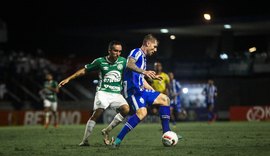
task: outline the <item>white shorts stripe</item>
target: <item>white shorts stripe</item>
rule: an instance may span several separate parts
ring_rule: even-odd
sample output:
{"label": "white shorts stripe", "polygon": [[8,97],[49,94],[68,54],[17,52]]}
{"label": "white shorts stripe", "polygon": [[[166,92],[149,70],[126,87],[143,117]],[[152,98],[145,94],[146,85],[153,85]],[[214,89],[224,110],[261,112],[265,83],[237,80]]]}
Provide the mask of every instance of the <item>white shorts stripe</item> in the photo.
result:
{"label": "white shorts stripe", "polygon": [[138,104],[134,95],[131,96],[132,100],[132,101],[134,105],[136,110],[140,109],[139,108]]}

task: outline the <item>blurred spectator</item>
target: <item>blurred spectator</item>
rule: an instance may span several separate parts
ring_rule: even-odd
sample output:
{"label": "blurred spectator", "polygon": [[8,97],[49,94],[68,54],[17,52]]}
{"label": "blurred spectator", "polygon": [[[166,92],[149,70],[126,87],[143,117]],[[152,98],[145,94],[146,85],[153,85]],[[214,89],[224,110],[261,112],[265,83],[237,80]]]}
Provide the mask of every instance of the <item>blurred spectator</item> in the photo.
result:
{"label": "blurred spectator", "polygon": [[214,84],[214,82],[211,78],[210,80],[209,78],[208,83],[204,89],[203,89],[202,93],[205,97],[205,101],[207,106],[208,112],[208,122],[210,123],[216,120],[217,115],[216,115],[214,110],[215,106],[215,103],[217,95],[218,95],[217,88]]}
{"label": "blurred spectator", "polygon": [[50,121],[49,122],[50,118],[51,112],[54,118],[54,127],[56,128],[58,127],[58,123],[57,106],[58,106],[57,93],[59,93],[59,91],[58,82],[53,79],[53,75],[49,73],[47,74],[46,75],[46,80],[44,83],[44,87],[39,93],[41,96],[43,100],[44,106],[44,110],[45,120],[44,127],[47,128],[48,128]]}
{"label": "blurred spectator", "polygon": [[[165,94],[169,96],[169,90],[170,80],[168,74],[167,74],[164,72],[163,71],[162,63],[158,61],[157,60],[154,64],[154,70],[156,73],[156,75],[160,75],[162,78],[162,80],[149,80],[150,83],[154,90]],[[157,114],[158,113],[158,109],[156,105],[155,107],[154,105],[152,106],[151,107],[153,114]]]}
{"label": "blurred spectator", "polygon": [[169,72],[168,75],[170,79],[169,95],[171,103],[170,104],[171,116],[171,120],[174,126],[176,125],[176,121],[179,119],[185,119],[187,115],[186,111],[182,108],[181,104],[181,100],[182,88],[179,81],[174,78],[174,74],[171,72]]}

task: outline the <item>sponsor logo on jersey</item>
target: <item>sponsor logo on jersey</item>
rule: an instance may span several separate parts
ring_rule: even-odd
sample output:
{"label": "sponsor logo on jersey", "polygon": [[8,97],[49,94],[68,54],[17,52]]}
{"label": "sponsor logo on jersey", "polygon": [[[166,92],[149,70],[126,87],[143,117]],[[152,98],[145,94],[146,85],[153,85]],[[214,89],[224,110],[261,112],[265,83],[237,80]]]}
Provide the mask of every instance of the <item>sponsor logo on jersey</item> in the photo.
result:
{"label": "sponsor logo on jersey", "polygon": [[121,73],[118,71],[114,70],[112,71],[111,71],[105,74],[104,77],[104,82],[108,83],[115,82],[120,82],[121,80]]}
{"label": "sponsor logo on jersey", "polygon": [[114,91],[120,91],[122,89],[118,86],[114,86],[108,85],[104,85],[105,88],[108,88]]}
{"label": "sponsor logo on jersey", "polygon": [[102,68],[105,70],[108,70],[108,67],[106,66]]}

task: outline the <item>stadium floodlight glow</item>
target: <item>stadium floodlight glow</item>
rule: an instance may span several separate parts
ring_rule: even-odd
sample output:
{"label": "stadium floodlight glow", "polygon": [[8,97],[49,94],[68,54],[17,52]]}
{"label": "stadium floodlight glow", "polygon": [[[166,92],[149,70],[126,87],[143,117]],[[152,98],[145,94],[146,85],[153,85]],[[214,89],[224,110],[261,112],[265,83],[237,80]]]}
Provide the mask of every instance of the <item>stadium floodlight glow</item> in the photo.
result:
{"label": "stadium floodlight glow", "polygon": [[183,93],[186,94],[187,94],[189,90],[187,89],[189,88],[184,87],[182,90]]}
{"label": "stadium floodlight glow", "polygon": [[160,29],[160,32],[163,33],[168,33],[169,31],[170,30],[163,28],[165,29]]}
{"label": "stadium floodlight glow", "polygon": [[211,15],[207,13],[204,13],[204,19],[207,20],[211,20]]}
{"label": "stadium floodlight glow", "polygon": [[224,60],[228,59],[228,55],[225,53],[221,53],[220,55],[220,59]]}
{"label": "stadium floodlight glow", "polygon": [[231,29],[232,28],[230,24],[224,24],[224,28],[227,29]]}
{"label": "stadium floodlight glow", "polygon": [[249,52],[252,53],[256,51],[256,47],[251,47],[250,49],[249,47]]}
{"label": "stadium floodlight glow", "polygon": [[176,38],[176,36],[174,35],[170,35],[170,39],[173,40],[177,39]]}

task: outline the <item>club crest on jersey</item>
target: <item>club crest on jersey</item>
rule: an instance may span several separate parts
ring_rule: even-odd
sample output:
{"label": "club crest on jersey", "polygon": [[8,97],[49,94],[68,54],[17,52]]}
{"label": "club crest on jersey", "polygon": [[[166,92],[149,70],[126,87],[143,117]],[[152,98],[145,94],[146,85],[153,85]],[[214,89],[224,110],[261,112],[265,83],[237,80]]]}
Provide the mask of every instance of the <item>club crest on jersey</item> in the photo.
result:
{"label": "club crest on jersey", "polygon": [[122,70],[123,69],[123,65],[122,64],[118,64],[117,67],[118,70]]}
{"label": "club crest on jersey", "polygon": [[144,99],[142,97],[139,99],[141,103],[144,103]]}

